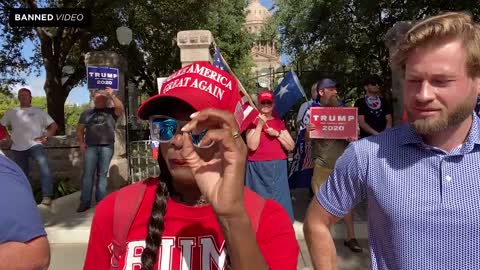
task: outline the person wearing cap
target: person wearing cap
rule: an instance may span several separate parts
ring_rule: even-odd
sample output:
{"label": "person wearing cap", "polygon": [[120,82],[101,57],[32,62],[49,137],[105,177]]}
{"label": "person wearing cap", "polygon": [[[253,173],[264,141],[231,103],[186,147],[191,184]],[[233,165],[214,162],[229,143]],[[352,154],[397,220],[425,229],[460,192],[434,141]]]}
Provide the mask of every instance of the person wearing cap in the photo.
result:
{"label": "person wearing cap", "polygon": [[387,103],[385,99],[380,96],[380,78],[376,75],[371,75],[364,82],[365,96],[357,100],[354,106],[358,108],[358,118],[360,129],[360,137],[362,138],[377,134],[387,129],[392,127],[392,107]]}
{"label": "person wearing cap", "polygon": [[273,94],[269,91],[265,91],[258,94],[257,98],[259,105],[259,115],[256,122],[247,127],[246,137],[248,149],[248,157],[246,181],[246,186],[250,188],[264,198],[272,198],[281,204],[289,214],[291,221],[294,221],[293,209],[290,194],[288,183],[288,167],[287,162],[288,152],[294,150],[294,142],[285,125],[282,120],[274,116],[274,101]]}
{"label": "person wearing cap", "polygon": [[[159,142],[158,162],[161,176],[135,183],[109,195],[96,207],[84,266],[84,270],[107,270],[114,266],[118,269],[211,269],[296,269],[299,251],[293,227],[285,210],[274,200],[265,200],[244,186],[247,149],[239,129],[244,114],[238,111],[242,104],[236,81],[231,75],[206,62],[195,62],[173,73],[163,84],[158,94],[145,101],[138,110],[138,117],[150,123],[151,139]],[[124,230],[126,243],[119,244],[113,237],[120,219],[115,220],[117,210],[134,217],[128,230]],[[116,208],[118,197],[130,195],[136,198],[135,188],[144,188],[138,209]],[[116,246],[125,247],[120,254],[115,251]]]}
{"label": "person wearing cap", "polygon": [[80,116],[77,128],[77,142],[79,143],[80,151],[84,154],[84,158],[80,202],[76,212],[83,212],[87,210],[91,207],[91,202],[93,186],[95,175],[98,177],[96,184],[95,194],[96,202],[100,201],[106,196],[107,176],[111,160],[114,152],[115,132],[115,128],[116,120],[124,114],[124,107],[121,101],[115,95],[112,88],[108,88],[104,90],[97,90],[92,92],[93,103],[94,107],[84,111]]}
{"label": "person wearing cap", "polygon": [[35,107],[31,105],[32,100],[31,91],[26,88],[21,88],[18,92],[19,107],[6,111],[0,122],[4,127],[11,126],[12,134],[5,133],[6,140],[12,141],[11,148],[11,157],[19,166],[28,178],[30,168],[29,159],[32,158],[37,162],[40,174],[41,189],[43,198],[40,205],[49,207],[51,205],[54,193],[52,175],[49,167],[47,153],[44,147],[48,142],[48,138],[54,136],[57,130],[58,126],[48,113],[39,108]]}
{"label": "person wearing cap", "polygon": [[[311,185],[312,191],[315,195],[319,190],[323,183],[325,183],[332,172],[337,160],[345,150],[351,140],[335,139],[312,139],[309,137],[310,131],[315,130],[315,126],[310,123],[310,111],[308,111],[304,117],[303,122],[306,127],[305,139],[312,142],[311,155],[314,162],[314,167]],[[317,82],[317,86],[318,102],[312,107],[333,107],[344,106],[337,100],[337,83],[329,78],[325,78]],[[355,235],[353,217],[353,210],[343,216],[346,227],[346,238],[343,245],[347,246],[352,252],[362,252],[363,250],[356,239]]]}

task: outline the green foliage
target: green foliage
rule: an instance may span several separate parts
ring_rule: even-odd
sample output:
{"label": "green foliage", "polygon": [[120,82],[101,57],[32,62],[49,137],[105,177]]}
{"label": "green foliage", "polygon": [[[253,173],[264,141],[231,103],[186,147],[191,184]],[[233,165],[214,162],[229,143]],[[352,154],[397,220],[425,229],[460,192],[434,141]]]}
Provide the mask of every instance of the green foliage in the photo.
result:
{"label": "green foliage", "polygon": [[69,105],[65,105],[65,109],[66,127],[70,128],[74,128],[78,125],[78,121],[82,112],[89,108],[89,104],[79,105],[75,105],[67,104]]}
{"label": "green foliage", "polygon": [[313,82],[324,76],[330,76],[342,83],[341,96],[352,99],[363,93],[362,81],[368,74],[379,74],[384,80],[383,89],[388,98],[391,79],[391,72],[388,64],[389,58],[389,52],[384,39],[387,32],[396,22],[418,20],[431,15],[435,15],[444,10],[468,10],[478,18],[480,6],[476,0],[456,1],[429,1],[425,0],[413,1],[397,1],[331,0],[327,1],[317,0],[276,0],[277,10],[271,23],[279,33],[283,52],[287,53],[293,60],[293,68],[309,72],[300,72],[302,83],[309,88]]}
{"label": "green foliage", "polygon": [[[27,0],[4,0],[0,6],[0,85],[12,86],[16,82],[21,81],[32,72],[38,73],[45,67],[46,74],[45,91],[46,91],[48,112],[59,125],[60,132],[64,131],[65,120],[63,106],[72,88],[85,83],[85,54],[90,51],[101,50],[114,51],[127,58],[129,69],[126,76],[136,83],[140,91],[152,95],[158,92],[156,78],[166,76],[180,68],[180,52],[175,42],[177,33],[183,30],[208,29],[212,31],[229,64],[238,75],[248,75],[250,62],[246,59],[250,48],[251,37],[241,29],[244,18],[243,10],[247,1],[221,0],[203,1],[199,0],[179,1],[175,0],[153,1],[148,0],[118,1],[100,0],[95,1],[81,0],[62,1],[50,0],[37,1]],[[92,12],[92,23],[89,29],[62,27],[34,28],[11,28],[8,24],[8,10],[13,7],[50,7],[54,8],[67,7],[89,8]],[[116,28],[120,26],[128,26],[133,31],[133,42],[128,46],[119,45],[116,36]],[[35,46],[32,59],[22,55],[22,46],[26,40],[31,40]],[[73,74],[63,74],[63,68],[68,65],[74,68]]]}
{"label": "green foliage", "polygon": [[43,110],[46,110],[47,108],[47,102],[46,97],[32,97],[32,106],[40,108]]}
{"label": "green foliage", "polygon": [[6,94],[0,93],[0,118],[1,116],[2,118],[6,111],[17,106],[18,102],[16,99],[5,95]]}
{"label": "green foliage", "polygon": [[[79,189],[75,187],[72,183],[70,178],[66,177],[54,177],[54,194],[52,199],[56,199],[76,192],[80,190]],[[41,186],[40,182],[36,181],[32,186],[32,189],[35,201],[38,204],[42,201],[43,197]]]}

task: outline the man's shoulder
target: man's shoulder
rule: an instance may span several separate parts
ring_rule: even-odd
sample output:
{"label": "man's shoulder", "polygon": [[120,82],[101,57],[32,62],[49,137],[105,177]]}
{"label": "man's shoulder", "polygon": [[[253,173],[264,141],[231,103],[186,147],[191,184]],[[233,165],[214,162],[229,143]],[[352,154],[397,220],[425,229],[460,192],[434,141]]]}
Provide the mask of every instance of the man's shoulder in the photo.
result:
{"label": "man's shoulder", "polygon": [[408,124],[400,124],[384,131],[378,134],[363,138],[357,141],[352,143],[357,151],[366,152],[375,152],[380,149],[384,150],[397,148],[401,146],[407,135],[409,129]]}
{"label": "man's shoulder", "polygon": [[18,111],[19,109],[20,111],[20,107],[13,107],[15,108],[8,109],[5,113],[5,115],[8,114],[14,113]]}
{"label": "man's shoulder", "polygon": [[81,116],[88,116],[94,114],[96,112],[94,108],[89,108],[85,109],[83,112],[82,110]]}
{"label": "man's shoulder", "polygon": [[[31,188],[27,178],[23,172],[17,164],[4,155],[0,155],[0,178],[2,178],[2,184],[0,193],[2,198],[6,196],[12,199],[20,199],[18,198],[24,196],[27,194],[31,194]],[[10,197],[13,191],[15,195],[12,197]]]}
{"label": "man's shoulder", "polygon": [[12,173],[17,175],[20,176],[22,175],[22,172],[19,166],[13,161],[4,155],[0,155],[0,173],[7,173],[11,174]]}

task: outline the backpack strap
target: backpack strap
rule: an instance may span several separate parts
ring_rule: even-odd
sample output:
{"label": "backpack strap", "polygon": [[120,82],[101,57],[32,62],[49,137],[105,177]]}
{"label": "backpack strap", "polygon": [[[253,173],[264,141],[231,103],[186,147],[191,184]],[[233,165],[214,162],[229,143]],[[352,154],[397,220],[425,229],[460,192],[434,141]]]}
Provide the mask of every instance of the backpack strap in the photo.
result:
{"label": "backpack strap", "polygon": [[118,191],[115,200],[113,218],[113,238],[112,242],[113,250],[113,255],[111,261],[111,270],[117,269],[120,256],[125,253],[128,233],[142,201],[147,185],[147,179],[127,186]]}
{"label": "backpack strap", "polygon": [[247,188],[244,188],[244,201],[246,210],[251,220],[253,230],[256,234],[258,230],[261,215],[263,211],[265,203],[266,200],[256,193]]}

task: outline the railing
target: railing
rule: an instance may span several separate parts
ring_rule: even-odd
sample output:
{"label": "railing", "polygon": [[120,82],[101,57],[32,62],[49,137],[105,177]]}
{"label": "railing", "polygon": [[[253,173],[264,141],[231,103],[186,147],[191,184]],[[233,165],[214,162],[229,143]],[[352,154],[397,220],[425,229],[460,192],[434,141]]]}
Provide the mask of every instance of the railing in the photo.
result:
{"label": "railing", "polygon": [[157,160],[153,160],[152,153],[150,144],[150,140],[142,140],[138,141],[133,141],[129,143],[129,150],[130,152],[128,156],[130,173],[129,174],[129,181],[132,183],[140,181],[149,177],[155,177],[159,176],[160,172]]}

